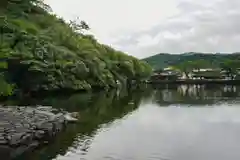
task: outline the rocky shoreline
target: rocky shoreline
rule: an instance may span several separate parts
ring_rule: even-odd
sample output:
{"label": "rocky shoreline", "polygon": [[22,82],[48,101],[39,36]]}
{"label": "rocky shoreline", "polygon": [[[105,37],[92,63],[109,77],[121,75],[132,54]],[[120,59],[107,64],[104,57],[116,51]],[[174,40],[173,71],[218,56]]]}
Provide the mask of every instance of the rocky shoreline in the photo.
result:
{"label": "rocky shoreline", "polygon": [[18,156],[35,149],[42,144],[48,143],[49,141],[61,131],[62,131],[68,122],[68,120],[65,115],[66,114],[50,107],[45,107],[41,106],[35,107],[16,107],[10,106],[12,107],[0,107],[0,151],[1,159],[7,160],[15,158]]}

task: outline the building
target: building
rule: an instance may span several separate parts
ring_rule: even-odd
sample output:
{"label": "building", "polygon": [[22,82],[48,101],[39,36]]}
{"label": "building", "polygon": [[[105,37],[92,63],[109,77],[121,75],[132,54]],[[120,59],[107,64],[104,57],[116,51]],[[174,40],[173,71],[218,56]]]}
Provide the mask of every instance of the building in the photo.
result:
{"label": "building", "polygon": [[223,79],[225,78],[224,74],[222,74],[220,70],[214,69],[201,69],[199,70],[193,70],[192,74],[192,78],[195,79]]}
{"label": "building", "polygon": [[169,69],[165,69],[160,71],[158,70],[159,71],[154,71],[154,73],[151,77],[152,82],[153,81],[160,80],[175,80],[179,79],[180,76],[181,78],[181,74],[179,72]]}

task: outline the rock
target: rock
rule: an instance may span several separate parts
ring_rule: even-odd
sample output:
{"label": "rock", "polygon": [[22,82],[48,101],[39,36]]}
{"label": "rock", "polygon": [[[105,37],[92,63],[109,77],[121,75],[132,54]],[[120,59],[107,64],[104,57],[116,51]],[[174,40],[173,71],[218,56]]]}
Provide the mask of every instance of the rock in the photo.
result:
{"label": "rock", "polygon": [[65,114],[64,116],[66,120],[66,121],[71,122],[77,122],[79,120],[75,118],[74,118],[70,115],[69,114]]}
{"label": "rock", "polygon": [[[41,106],[37,108],[31,107],[13,107],[15,106],[7,107],[8,106],[0,107],[0,151],[1,159],[4,157],[1,155],[11,156],[11,159],[15,157],[33,149],[42,144],[48,143],[50,139],[63,129],[67,121],[65,115],[61,113],[52,113],[52,111],[56,111],[51,107],[45,106]],[[77,119],[69,115],[68,120],[72,122],[73,121],[77,121]],[[5,157],[4,160],[8,160]]]}
{"label": "rock", "polygon": [[26,134],[21,137],[21,144],[26,144],[26,145],[32,142],[33,136],[33,134],[26,133]]}
{"label": "rock", "polygon": [[40,144],[38,141],[32,141],[28,146],[28,150],[30,151],[38,147]]}
{"label": "rock", "polygon": [[71,113],[66,113],[64,116],[66,120],[66,121],[71,122],[77,122],[79,117],[80,117],[79,113],[77,112],[73,112]]}
{"label": "rock", "polygon": [[45,133],[45,131],[41,130],[37,130],[34,135],[34,138],[39,139],[43,138],[43,137]]}
{"label": "rock", "polygon": [[80,119],[80,115],[79,112],[74,112],[70,113],[71,116],[78,119],[79,117]]}
{"label": "rock", "polygon": [[51,133],[53,129],[53,124],[50,122],[45,122],[40,124],[37,126],[38,131],[39,130],[42,130],[46,133],[48,133],[48,135],[51,135]]}
{"label": "rock", "polygon": [[51,112],[46,111],[36,110],[35,113],[36,114],[44,115],[48,117],[52,117],[56,115],[55,114]]}
{"label": "rock", "polygon": [[16,133],[10,136],[8,136],[8,142],[10,146],[14,146],[22,144],[26,144],[30,142],[32,138],[32,134],[20,133]]}
{"label": "rock", "polygon": [[4,145],[8,144],[8,142],[5,138],[4,136],[0,136],[0,145]]}
{"label": "rock", "polygon": [[37,105],[37,110],[48,111],[52,111],[52,106],[45,106]]}
{"label": "rock", "polygon": [[53,123],[54,127],[54,132],[57,133],[61,131],[63,127],[62,123],[56,122]]}
{"label": "rock", "polygon": [[50,116],[49,121],[60,121],[58,120],[62,121],[64,118],[63,114],[61,113],[57,114],[52,116]]}

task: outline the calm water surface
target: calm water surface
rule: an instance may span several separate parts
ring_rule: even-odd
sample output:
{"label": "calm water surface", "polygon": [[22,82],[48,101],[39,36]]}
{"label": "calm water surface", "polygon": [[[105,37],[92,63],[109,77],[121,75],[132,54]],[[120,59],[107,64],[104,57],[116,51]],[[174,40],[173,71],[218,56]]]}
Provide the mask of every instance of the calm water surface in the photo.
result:
{"label": "calm water surface", "polygon": [[[116,91],[91,94],[80,94],[67,97],[57,98],[48,98],[36,101],[41,104],[52,105],[57,108],[64,108],[70,111],[79,111],[81,115],[81,121],[77,124],[69,125],[64,132],[59,135],[54,142],[47,146],[32,153],[19,158],[19,159],[42,160],[240,160],[240,98],[240,86],[155,86],[155,89],[147,88],[139,90],[126,91],[116,92]],[[36,103],[34,100],[28,103]]]}

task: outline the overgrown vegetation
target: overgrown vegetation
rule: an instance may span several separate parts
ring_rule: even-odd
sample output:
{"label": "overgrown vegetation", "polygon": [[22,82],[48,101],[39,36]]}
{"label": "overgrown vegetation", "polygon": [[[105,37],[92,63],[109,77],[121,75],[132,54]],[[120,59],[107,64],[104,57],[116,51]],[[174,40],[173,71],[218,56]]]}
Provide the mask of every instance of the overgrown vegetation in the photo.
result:
{"label": "overgrown vegetation", "polygon": [[[1,79],[0,82],[14,84],[15,88],[25,92],[44,90],[56,90],[61,89],[88,90],[95,87],[102,88],[116,87],[119,82],[123,83],[129,80],[138,80],[147,78],[151,73],[151,68],[147,63],[127,55],[120,51],[115,50],[109,46],[98,43],[96,39],[92,36],[83,34],[82,31],[90,27],[83,21],[79,24],[72,22],[68,23],[55,15],[49,14],[50,7],[46,5],[40,0],[1,0],[0,5],[0,61],[0,69],[4,78]],[[9,85],[7,90],[12,87]]]}

